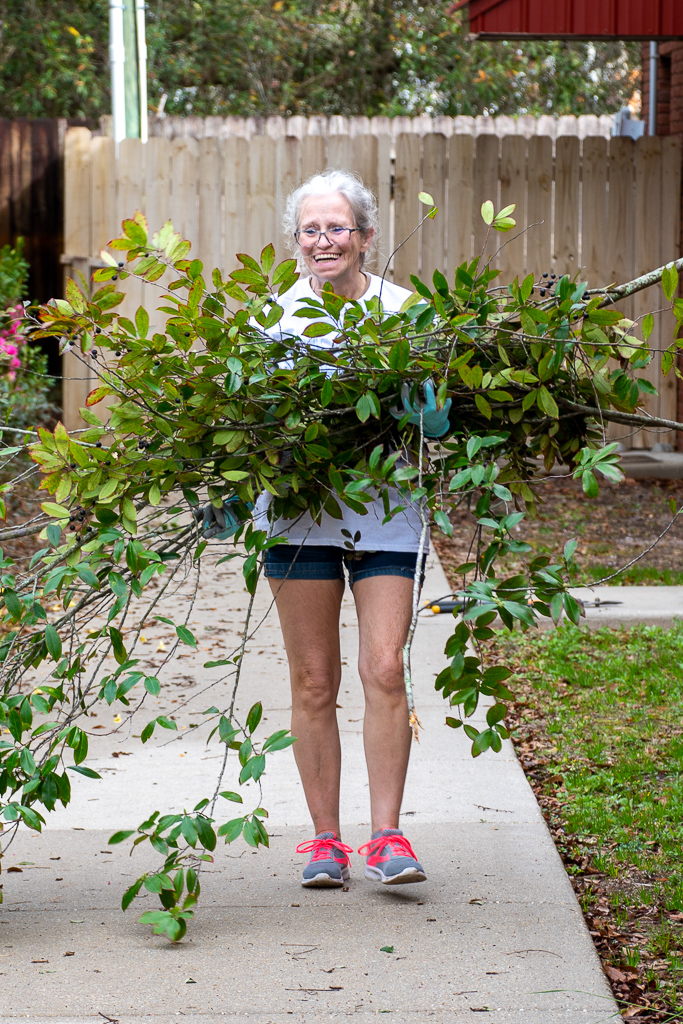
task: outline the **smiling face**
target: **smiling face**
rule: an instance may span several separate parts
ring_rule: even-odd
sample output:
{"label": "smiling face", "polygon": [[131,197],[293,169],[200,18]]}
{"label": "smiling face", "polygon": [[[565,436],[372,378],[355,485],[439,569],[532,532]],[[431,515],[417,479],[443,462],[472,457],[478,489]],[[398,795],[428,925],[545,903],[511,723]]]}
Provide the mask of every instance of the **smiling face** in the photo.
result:
{"label": "smiling face", "polygon": [[[374,232],[371,227],[367,232],[353,231],[348,241],[343,243],[329,235],[329,239],[322,234],[313,246],[299,245],[303,260],[312,277],[313,290],[320,294],[325,283],[329,281],[337,295],[352,299],[359,298],[367,288],[367,282],[361,271],[361,255],[370,248]],[[302,204],[298,228],[302,232],[309,228],[319,231],[329,231],[334,228],[357,228],[350,203],[341,193],[332,192],[327,194],[309,197]],[[305,242],[304,236],[300,235],[300,242]]]}

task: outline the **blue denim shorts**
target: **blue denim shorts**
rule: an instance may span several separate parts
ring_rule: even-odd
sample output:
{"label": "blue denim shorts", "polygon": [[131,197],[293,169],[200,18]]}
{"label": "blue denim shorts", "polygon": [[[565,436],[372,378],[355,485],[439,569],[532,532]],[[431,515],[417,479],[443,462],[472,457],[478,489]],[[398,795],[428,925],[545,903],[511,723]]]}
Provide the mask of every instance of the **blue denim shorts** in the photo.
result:
{"label": "blue denim shorts", "polygon": [[[351,588],[359,580],[375,576],[398,576],[410,579],[414,578],[417,560],[417,552],[364,551],[352,552],[333,546],[279,544],[267,550],[265,558],[265,576],[272,579],[319,580],[344,579],[344,565],[347,571]],[[423,584],[426,559],[424,554],[420,584]]]}

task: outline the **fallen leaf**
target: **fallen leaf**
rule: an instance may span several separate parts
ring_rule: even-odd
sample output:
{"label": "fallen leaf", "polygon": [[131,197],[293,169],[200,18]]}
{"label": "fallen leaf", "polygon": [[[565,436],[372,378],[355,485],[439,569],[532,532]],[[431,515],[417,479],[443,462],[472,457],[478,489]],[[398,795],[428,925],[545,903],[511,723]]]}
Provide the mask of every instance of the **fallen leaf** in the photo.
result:
{"label": "fallen leaf", "polygon": [[75,954],[75,951],[67,951],[63,953],[63,956],[67,957],[76,955]]}
{"label": "fallen leaf", "polygon": [[191,978],[186,979],[186,984],[195,984],[196,982],[195,980],[190,977]]}
{"label": "fallen leaf", "polygon": [[50,960],[42,958],[44,959],[35,959],[30,962],[32,963],[49,963],[49,961]]}
{"label": "fallen leaf", "polygon": [[7,873],[23,873],[23,869],[19,867],[16,866],[12,866],[7,869]]}
{"label": "fallen leaf", "polygon": [[469,904],[481,906],[483,904],[483,900],[480,898],[473,898],[469,900]]}
{"label": "fallen leaf", "polygon": [[393,953],[395,949],[396,948],[392,945],[393,946],[388,946],[380,947],[380,951],[382,951],[388,953]]}

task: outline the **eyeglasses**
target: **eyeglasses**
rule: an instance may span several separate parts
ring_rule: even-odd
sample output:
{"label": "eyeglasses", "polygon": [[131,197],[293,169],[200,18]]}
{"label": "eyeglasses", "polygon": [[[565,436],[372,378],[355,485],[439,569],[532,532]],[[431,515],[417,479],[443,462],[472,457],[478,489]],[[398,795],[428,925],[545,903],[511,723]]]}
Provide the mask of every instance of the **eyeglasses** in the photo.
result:
{"label": "eyeglasses", "polygon": [[325,237],[328,244],[336,244],[344,245],[349,243],[352,233],[361,230],[357,228],[341,227],[335,227],[322,231],[310,227],[303,230],[294,232],[294,236],[297,243],[301,248],[311,248],[319,244],[321,237]]}

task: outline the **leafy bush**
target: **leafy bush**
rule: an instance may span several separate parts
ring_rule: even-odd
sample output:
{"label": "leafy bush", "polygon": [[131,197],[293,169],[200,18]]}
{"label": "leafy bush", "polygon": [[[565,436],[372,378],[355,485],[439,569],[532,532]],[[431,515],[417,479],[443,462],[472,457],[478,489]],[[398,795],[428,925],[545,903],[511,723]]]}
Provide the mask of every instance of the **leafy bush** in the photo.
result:
{"label": "leafy bush", "polygon": [[24,302],[27,296],[29,265],[23,254],[23,239],[19,238],[15,248],[7,245],[0,249],[0,425],[26,429],[44,421],[51,412],[47,396],[53,381],[47,374],[47,356],[36,344],[31,344],[25,331]]}
{"label": "leafy bush", "polygon": [[[84,431],[41,430],[29,448],[48,496],[30,529],[44,542],[27,567],[1,561],[0,721],[11,737],[0,742],[0,817],[41,829],[44,810],[70,800],[69,770],[96,777],[87,765],[88,735],[79,718],[99,701],[124,704],[160,691],[161,681],[140,671],[135,653],[142,626],[131,625],[129,611],[153,580],[159,584],[140,621],[152,614],[176,573],[200,564],[207,542],[189,511],[236,496],[243,521],[225,558],[241,558],[247,590],[254,595],[265,551],[276,542],[247,515],[258,492],[270,492],[273,516],[340,515],[342,505],[361,513],[380,493],[388,520],[410,500],[419,506],[424,540],[429,520],[448,534],[448,510],[466,503],[477,518],[471,561],[462,566],[464,613],[446,644],[447,666],[436,679],[451,728],[464,728],[475,755],[502,748],[510,668],[488,661],[497,615],[508,629],[533,627],[538,615],[579,621],[580,608],[567,589],[574,542],[554,564],[548,555],[533,557],[507,579],[498,569],[501,556],[531,552],[512,532],[534,505],[538,462],[566,464],[590,497],[597,492],[597,473],[618,480],[616,445],[604,445],[603,419],[641,424],[637,406],[651,385],[638,375],[652,358],[648,345],[633,334],[634,323],[609,306],[644,286],[642,279],[604,295],[563,276],[552,295],[539,297],[532,277],[497,288],[495,271],[475,259],[458,267],[452,284],[437,270],[429,284],[413,278],[415,293],[400,312],[387,317],[344,302],[327,289],[303,311],[301,344],[265,334],[283,315],[278,300],[298,278],[293,259],[275,267],[272,245],[225,279],[217,268],[209,277],[168,221],[151,239],[144,215],[136,213],[109,247],[127,255],[127,265],[104,252],[106,265],[93,275],[103,285],[90,298],[71,280],[66,295],[25,320],[38,336],[56,336],[97,369],[100,380],[83,409]],[[234,677],[232,701],[204,714],[225,750],[214,798],[201,800],[190,815],[152,815],[138,828],[135,843],[147,841],[165,858],[162,870],[142,876],[123,898],[124,910],[143,887],[159,896],[163,908],[144,919],[175,941],[182,937],[198,894],[196,866],[210,856],[219,836],[256,846],[268,840],[261,807],[217,825],[216,798],[241,803],[241,795],[221,789],[229,751],[236,750],[239,785],[260,778],[270,755],[293,741],[283,731],[256,741],[263,710],[258,702],[241,722],[234,707],[250,627],[251,603],[237,648],[220,662]],[[451,431],[427,453],[420,418],[396,420],[391,411],[404,385],[413,393],[432,380],[440,406],[452,398]],[[168,315],[164,331],[150,330],[150,316],[141,306],[132,320],[115,312],[123,297],[114,282],[133,275],[152,284],[169,274],[160,310]],[[679,322],[683,321],[676,269],[655,272]],[[498,213],[486,202],[481,213],[491,232],[513,227],[512,206]],[[418,729],[410,677],[410,637],[403,654],[410,721]],[[176,729],[175,721],[160,715],[140,729],[143,743],[159,728]],[[482,696],[495,698],[481,729],[470,721]],[[191,604],[183,623],[175,624],[176,645],[198,643],[188,628]],[[333,348],[319,349],[307,341],[333,334],[340,340]],[[112,402],[105,421],[93,409],[106,397]],[[672,368],[676,343],[662,356]],[[117,843],[135,834],[128,829],[111,838]],[[116,668],[101,668],[109,654]]]}

